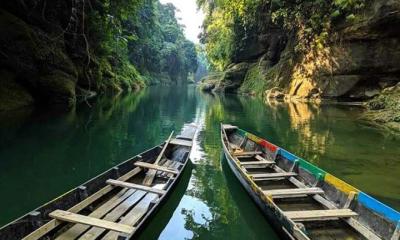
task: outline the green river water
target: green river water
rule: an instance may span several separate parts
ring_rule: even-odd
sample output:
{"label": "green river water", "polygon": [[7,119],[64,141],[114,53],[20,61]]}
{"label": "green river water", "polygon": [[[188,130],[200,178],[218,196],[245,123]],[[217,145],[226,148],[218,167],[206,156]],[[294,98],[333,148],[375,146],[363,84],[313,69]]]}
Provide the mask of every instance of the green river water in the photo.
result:
{"label": "green river water", "polygon": [[278,239],[272,229],[230,171],[222,155],[219,134],[219,123],[223,122],[238,125],[242,128],[267,139],[306,159],[331,173],[399,210],[400,206],[400,137],[364,125],[358,119],[361,108],[328,104],[317,106],[306,104],[266,104],[259,99],[231,95],[217,96],[201,93],[193,87],[151,87],[138,93],[109,97],[101,97],[89,105],[81,104],[71,113],[43,112],[31,113],[27,110],[0,116],[0,226],[39,206],[128,158],[162,142],[172,130],[179,131],[184,123],[197,123],[199,130],[191,157],[193,163],[186,170],[174,191],[140,236],[143,239]]}

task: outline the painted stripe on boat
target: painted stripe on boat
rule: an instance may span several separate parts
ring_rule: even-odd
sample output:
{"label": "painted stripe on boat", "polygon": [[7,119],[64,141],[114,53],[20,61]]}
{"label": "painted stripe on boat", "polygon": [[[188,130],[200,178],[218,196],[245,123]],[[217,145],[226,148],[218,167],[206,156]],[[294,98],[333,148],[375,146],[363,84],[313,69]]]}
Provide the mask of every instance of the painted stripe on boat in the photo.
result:
{"label": "painted stripe on boat", "polygon": [[260,143],[260,145],[266,148],[270,151],[274,153],[275,153],[278,147],[271,143],[263,139],[262,140]]}
{"label": "painted stripe on boat", "polygon": [[359,192],[358,198],[358,202],[360,203],[366,207],[382,215],[386,218],[394,222],[394,223],[398,223],[400,220],[400,213],[392,208],[384,204],[372,197],[363,192]]}
{"label": "painted stripe on boat", "polygon": [[246,133],[247,138],[248,138],[258,144],[260,144],[263,139],[260,138],[250,133]]}
{"label": "painted stripe on boat", "polygon": [[357,193],[361,191],[357,189],[349,184],[338,178],[328,173],[326,173],[324,181],[332,185],[337,189],[347,194],[348,194],[351,192],[355,192]]}
{"label": "painted stripe on boat", "polygon": [[264,139],[257,137],[257,136],[247,132],[241,129],[238,129],[238,134],[242,136],[246,136],[249,139],[262,146],[270,151],[274,153],[277,151],[278,147],[275,145],[271,143]]}
{"label": "painted stripe on boat", "polygon": [[316,179],[320,180],[324,180],[325,177],[327,173],[323,170],[314,165],[303,159],[299,159],[299,163],[300,167],[301,167],[306,170],[310,172]]}
{"label": "painted stripe on boat", "polygon": [[281,148],[279,150],[279,154],[285,158],[290,161],[294,161],[300,158],[291,153]]}
{"label": "painted stripe on boat", "polygon": [[247,132],[243,130],[238,128],[237,131],[237,132],[240,136],[245,137]]}

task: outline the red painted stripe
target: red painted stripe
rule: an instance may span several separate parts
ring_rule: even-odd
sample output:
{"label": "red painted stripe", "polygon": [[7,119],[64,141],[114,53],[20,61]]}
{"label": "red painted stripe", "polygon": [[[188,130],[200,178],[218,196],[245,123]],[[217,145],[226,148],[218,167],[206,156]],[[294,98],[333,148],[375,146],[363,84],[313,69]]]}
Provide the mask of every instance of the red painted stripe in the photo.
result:
{"label": "red painted stripe", "polygon": [[268,149],[272,152],[275,152],[277,150],[277,146],[273,145],[274,144],[267,142],[269,141],[263,140],[260,142],[260,145]]}

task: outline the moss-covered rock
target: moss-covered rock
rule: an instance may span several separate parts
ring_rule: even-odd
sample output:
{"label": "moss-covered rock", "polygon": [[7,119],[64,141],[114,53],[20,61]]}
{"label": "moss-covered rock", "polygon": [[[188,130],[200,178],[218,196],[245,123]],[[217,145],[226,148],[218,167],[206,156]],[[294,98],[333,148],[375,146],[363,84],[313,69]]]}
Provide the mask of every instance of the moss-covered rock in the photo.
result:
{"label": "moss-covered rock", "polygon": [[199,85],[198,86],[202,91],[209,92],[213,91],[219,82],[223,80],[224,74],[223,72],[213,72],[211,73],[210,73],[206,76],[202,78]]}
{"label": "moss-covered rock", "polygon": [[8,104],[2,101],[0,105],[9,105],[1,108],[6,109],[16,108],[22,105],[32,104],[33,102],[40,103],[63,105],[70,108],[75,102],[75,87],[78,75],[76,67],[68,56],[64,48],[62,40],[58,38],[53,39],[47,34],[41,30],[28,24],[14,15],[3,10],[0,10],[0,26],[2,33],[0,36],[0,42],[2,46],[1,54],[5,56],[0,59],[1,66],[8,74],[8,79],[2,82],[9,81],[8,85],[11,89],[8,95],[9,102],[13,102],[16,104]]}
{"label": "moss-covered rock", "polygon": [[40,91],[40,96],[41,100],[43,100],[47,103],[58,105],[64,105],[62,106],[72,107],[75,105],[76,99],[75,89],[76,83],[72,80],[71,76],[59,70],[56,70],[48,74],[40,77],[37,82],[37,86]]}
{"label": "moss-covered rock", "polygon": [[28,106],[34,103],[33,98],[27,89],[17,82],[14,74],[9,72],[5,70],[0,70],[0,112],[10,110],[17,109],[23,107]]}
{"label": "moss-covered rock", "polygon": [[400,132],[400,82],[395,86],[384,89],[381,94],[367,103],[366,105],[368,109],[364,115],[364,119],[371,121],[396,130]]}

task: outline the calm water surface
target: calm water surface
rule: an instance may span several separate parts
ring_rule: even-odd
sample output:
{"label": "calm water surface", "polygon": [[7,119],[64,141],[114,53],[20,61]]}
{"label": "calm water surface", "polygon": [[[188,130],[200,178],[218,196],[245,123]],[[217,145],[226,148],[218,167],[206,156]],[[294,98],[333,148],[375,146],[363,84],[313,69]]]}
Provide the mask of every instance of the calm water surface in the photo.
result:
{"label": "calm water surface", "polygon": [[331,105],[314,106],[307,104],[265,104],[261,100],[231,95],[223,96],[214,96],[198,92],[193,88],[168,88],[154,87],[135,94],[98,99],[89,106],[85,104],[79,105],[76,110],[69,113],[32,113],[25,111],[0,116],[0,226],[104,171],[131,156],[160,143],[173,130],[179,131],[184,123],[195,122],[200,128],[191,157],[193,163],[185,171],[176,189],[141,235],[142,239],[277,239],[276,235],[230,171],[222,156],[219,135],[219,122],[232,123],[280,145],[396,208],[400,210],[400,183],[398,179],[400,171],[400,138],[382,131],[364,126],[357,120],[361,109],[354,107]]}

